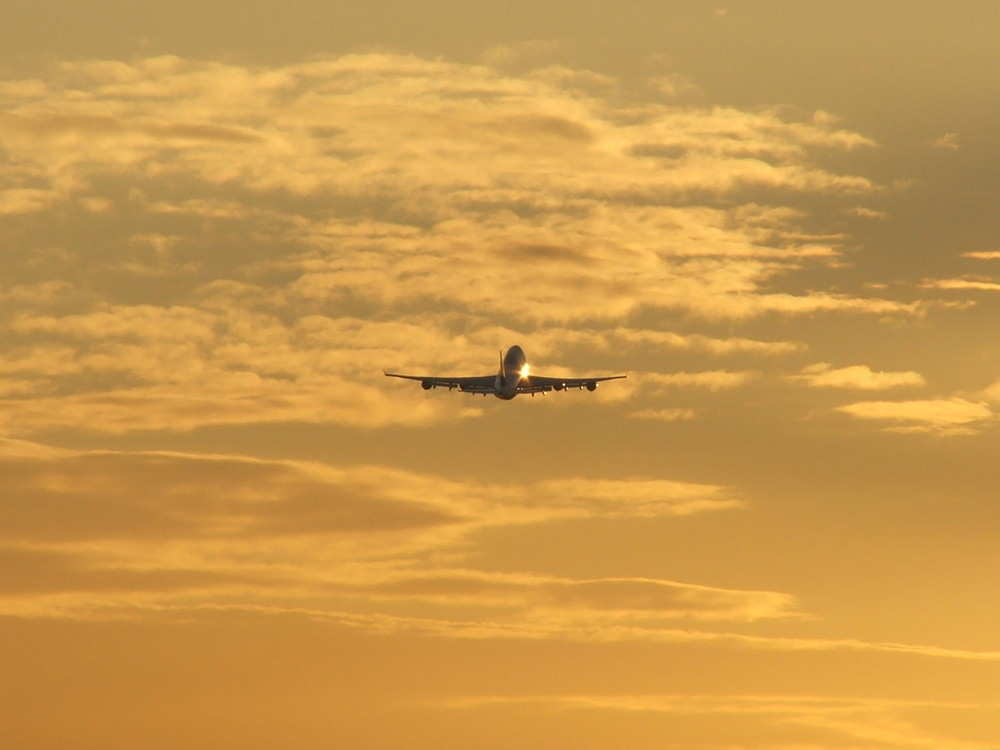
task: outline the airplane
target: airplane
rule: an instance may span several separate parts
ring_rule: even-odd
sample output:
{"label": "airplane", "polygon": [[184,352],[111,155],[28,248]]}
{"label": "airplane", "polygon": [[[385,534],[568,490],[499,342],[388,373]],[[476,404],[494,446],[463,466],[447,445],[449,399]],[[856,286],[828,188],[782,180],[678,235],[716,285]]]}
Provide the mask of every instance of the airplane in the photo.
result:
{"label": "airplane", "polygon": [[495,375],[460,377],[418,376],[384,372],[385,376],[420,381],[423,389],[428,390],[439,387],[446,387],[450,390],[457,388],[463,392],[486,395],[491,394],[502,400],[511,400],[519,394],[526,393],[535,394],[574,388],[580,389],[585,388],[593,393],[599,382],[628,377],[623,375],[583,378],[568,378],[546,377],[529,374],[529,368],[525,354],[520,346],[514,345],[509,348],[505,354],[501,353],[499,372]]}

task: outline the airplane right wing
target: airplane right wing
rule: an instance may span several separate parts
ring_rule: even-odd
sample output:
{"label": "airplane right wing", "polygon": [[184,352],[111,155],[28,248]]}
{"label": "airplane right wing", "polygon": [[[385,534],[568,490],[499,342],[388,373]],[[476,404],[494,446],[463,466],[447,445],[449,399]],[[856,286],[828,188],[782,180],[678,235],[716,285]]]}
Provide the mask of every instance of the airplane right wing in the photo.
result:
{"label": "airplane right wing", "polygon": [[559,391],[572,388],[580,389],[585,388],[590,391],[595,391],[598,382],[626,378],[626,375],[622,375],[586,378],[562,378],[531,375],[521,381],[518,387],[518,392],[540,392]]}
{"label": "airplane right wing", "polygon": [[417,376],[384,372],[385,376],[419,381],[425,390],[440,387],[444,387],[450,390],[457,388],[463,392],[480,393],[495,393],[496,375],[463,377]]}

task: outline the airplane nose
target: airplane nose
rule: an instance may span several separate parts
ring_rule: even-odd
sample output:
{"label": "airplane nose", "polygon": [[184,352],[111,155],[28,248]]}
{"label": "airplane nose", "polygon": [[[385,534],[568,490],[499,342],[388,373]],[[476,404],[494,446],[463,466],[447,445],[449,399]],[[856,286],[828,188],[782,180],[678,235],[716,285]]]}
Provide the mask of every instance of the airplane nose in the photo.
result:
{"label": "airplane nose", "polygon": [[504,358],[504,369],[508,372],[518,372],[523,368],[526,363],[526,357],[521,347],[514,345],[508,350]]}

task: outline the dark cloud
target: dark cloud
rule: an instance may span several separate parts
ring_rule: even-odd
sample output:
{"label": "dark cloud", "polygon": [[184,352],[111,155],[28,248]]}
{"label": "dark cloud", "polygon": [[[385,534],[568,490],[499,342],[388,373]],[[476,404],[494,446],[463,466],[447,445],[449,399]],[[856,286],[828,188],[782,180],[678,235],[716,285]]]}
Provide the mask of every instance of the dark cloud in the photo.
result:
{"label": "dark cloud", "polygon": [[568,246],[532,243],[516,243],[505,251],[505,255],[510,255],[512,258],[529,262],[566,264],[571,265],[592,266],[598,261],[587,253]]}
{"label": "dark cloud", "polygon": [[591,129],[583,124],[563,117],[540,115],[512,115],[498,121],[496,125],[503,131],[509,132],[520,137],[528,138],[551,137],[566,141],[586,144],[595,141],[595,136]]}

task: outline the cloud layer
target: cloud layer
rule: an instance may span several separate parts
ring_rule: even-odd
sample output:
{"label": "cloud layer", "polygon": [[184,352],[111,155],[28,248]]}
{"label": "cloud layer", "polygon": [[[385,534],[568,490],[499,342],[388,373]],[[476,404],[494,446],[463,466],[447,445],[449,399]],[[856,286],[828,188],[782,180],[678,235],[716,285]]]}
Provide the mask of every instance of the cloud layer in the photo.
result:
{"label": "cloud layer", "polygon": [[730,509],[741,505],[720,487],[655,480],[553,480],[521,485],[483,485],[414,474],[382,466],[335,466],[291,461],[264,461],[232,456],[59,451],[28,443],[5,441],[1,463],[7,485],[0,505],[1,555],[19,575],[5,584],[1,605],[6,615],[72,617],[155,617],[158,611],[190,611],[223,606],[312,613],[327,619],[375,623],[380,618],[397,618],[399,628],[420,629],[433,620],[447,631],[445,614],[462,611],[467,622],[456,626],[456,634],[488,625],[490,613],[511,629],[535,630],[544,619],[556,630],[586,625],[599,630],[631,622],[654,628],[658,621],[681,619],[739,621],[794,615],[793,598],[772,592],[735,591],[654,579],[577,579],[477,571],[461,566],[462,550],[484,529],[567,520],[670,517]]}
{"label": "cloud layer", "polygon": [[[801,344],[681,330],[683,320],[746,321],[769,315],[851,314],[906,317],[923,312],[923,301],[884,299],[788,283],[798,273],[841,267],[850,238],[842,232],[816,231],[802,200],[820,195],[850,211],[882,190],[869,179],[819,166],[830,157],[874,148],[872,140],[840,127],[824,112],[798,118],[779,108],[750,111],[695,105],[662,93],[638,101],[608,78],[557,67],[513,75],[492,67],[367,53],[264,69],[173,58],[57,63],[40,77],[6,80],[0,87],[0,144],[13,158],[0,166],[0,210],[19,249],[0,259],[0,307],[9,312],[0,334],[8,355],[0,373],[0,426],[9,434],[27,435],[64,425],[116,433],[138,430],[189,430],[201,425],[305,420],[371,426],[473,416],[477,410],[431,401],[405,411],[371,379],[383,368],[436,366],[475,375],[484,365],[472,355],[531,336],[565,350],[568,339],[607,350],[619,341],[720,352],[788,353]],[[736,386],[743,374],[698,375],[709,388]],[[667,414],[673,406],[644,404],[644,412]]]}

